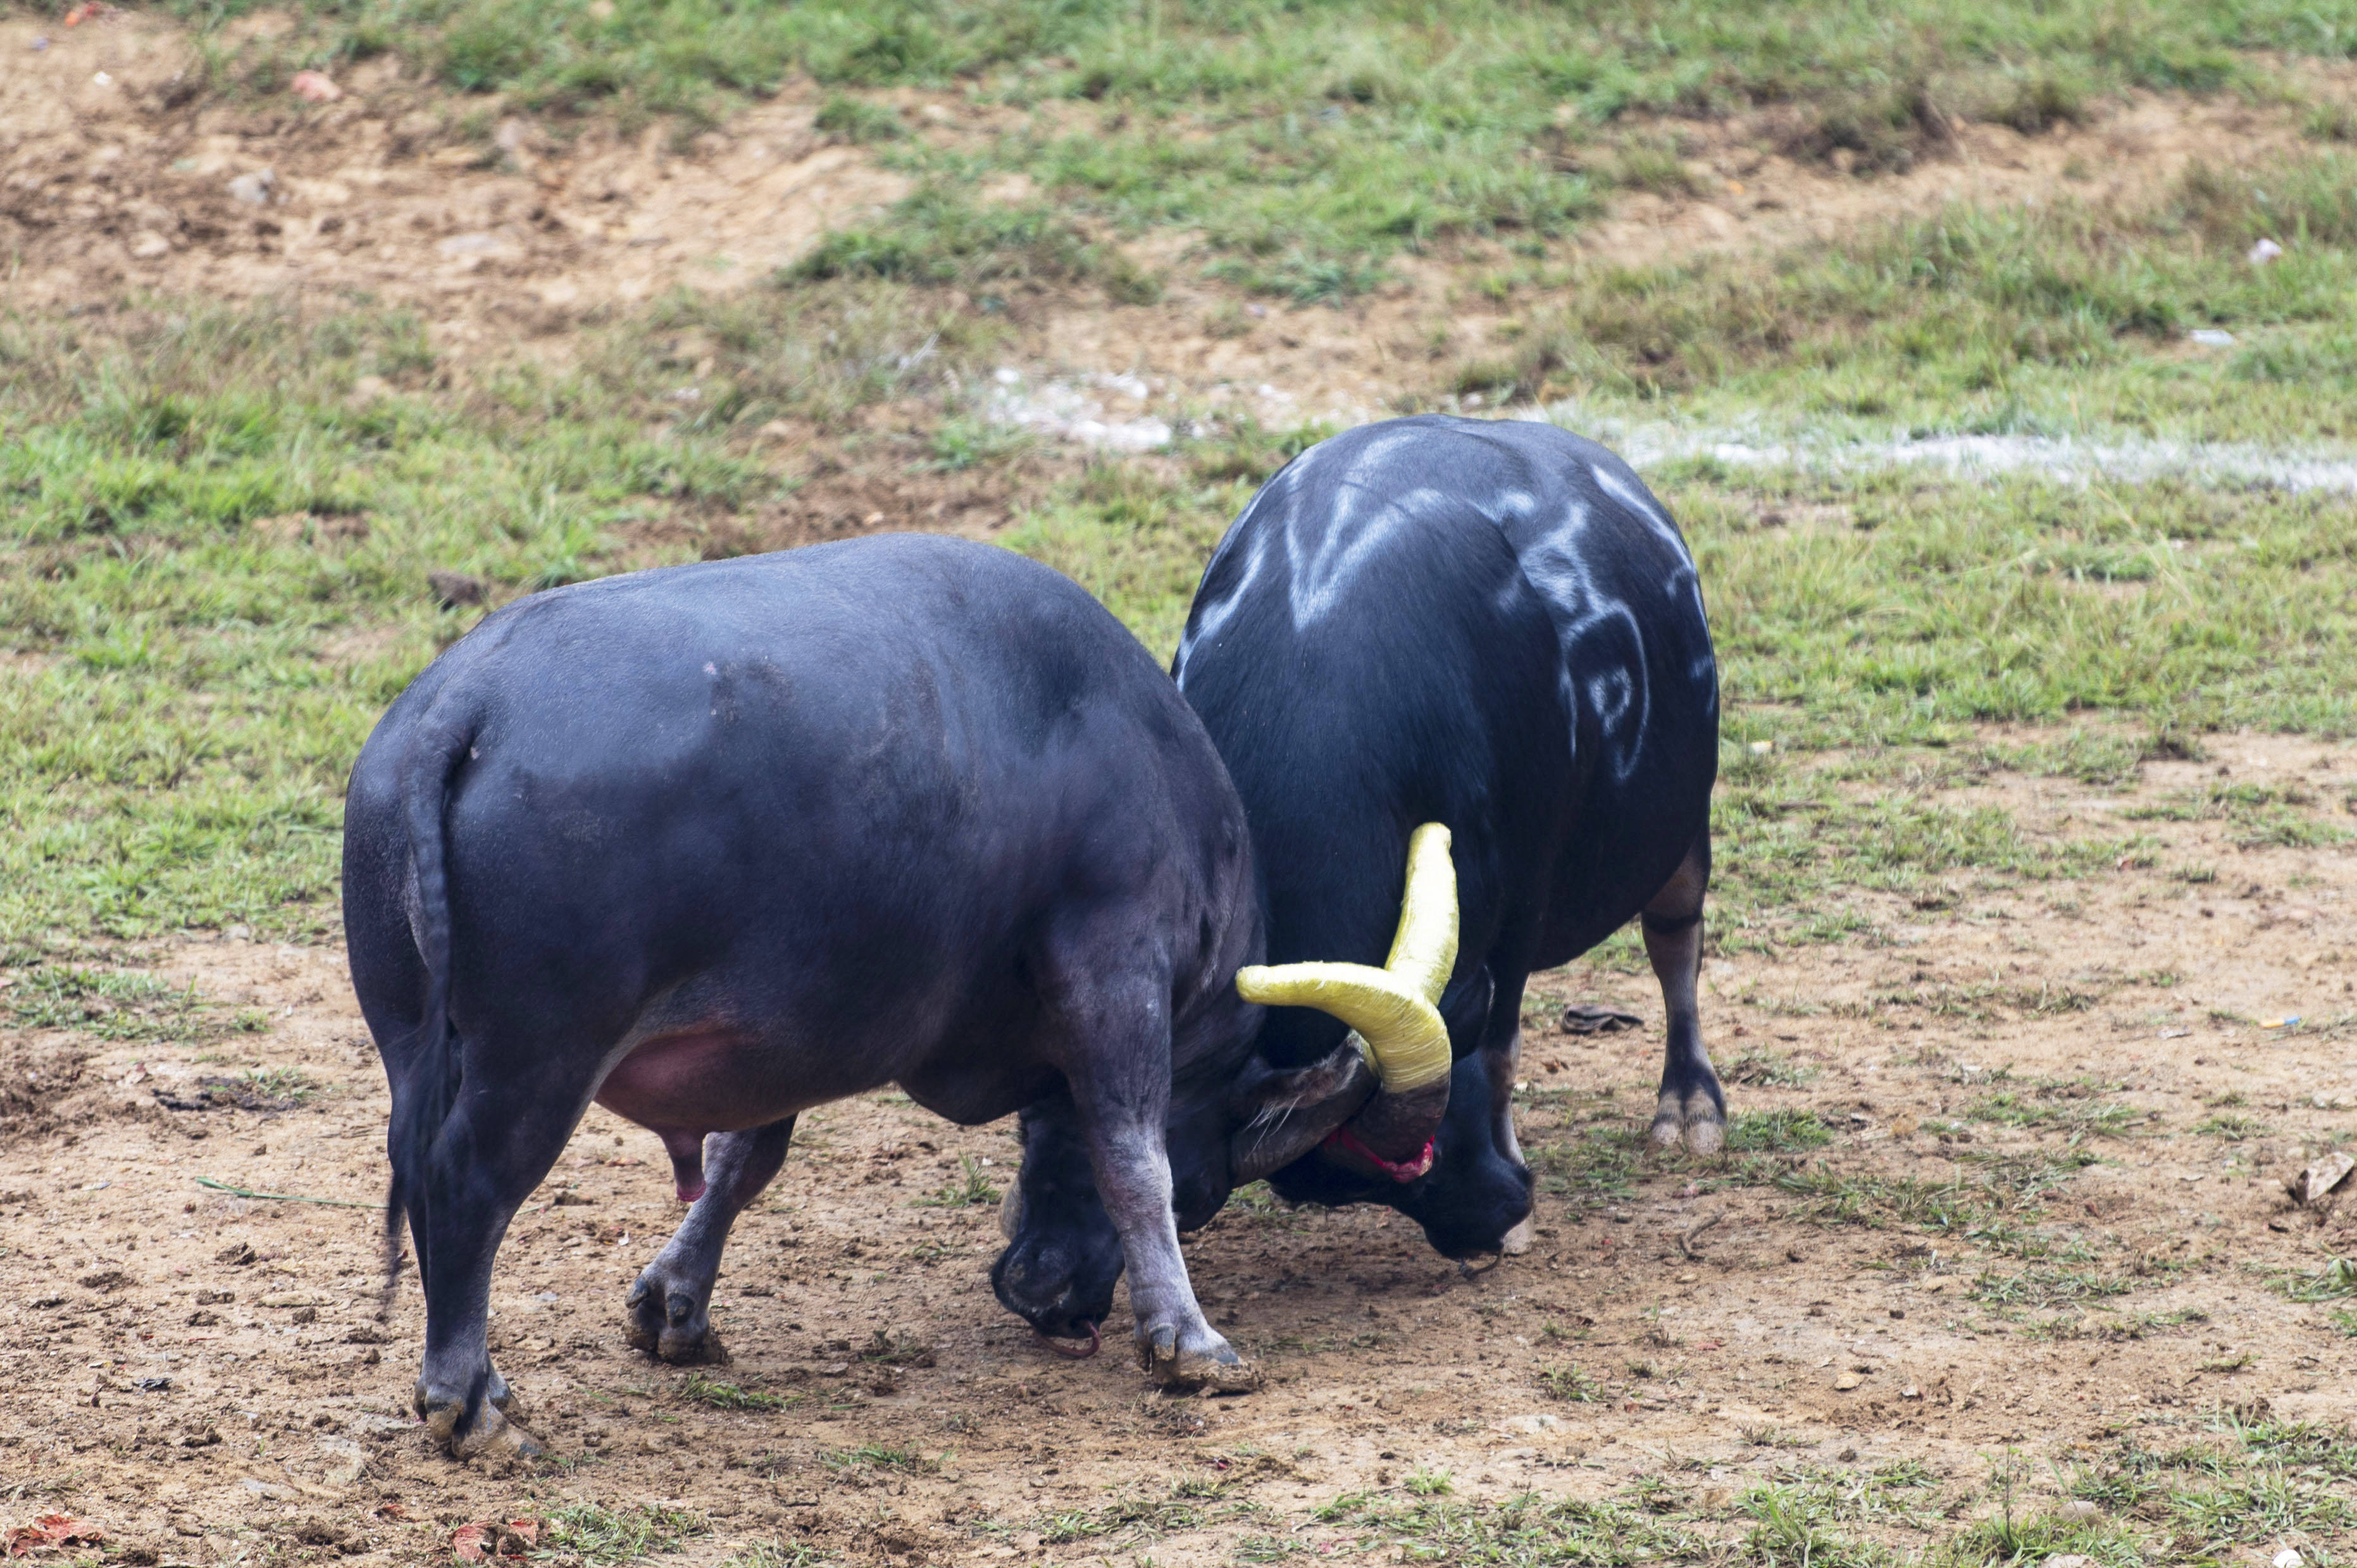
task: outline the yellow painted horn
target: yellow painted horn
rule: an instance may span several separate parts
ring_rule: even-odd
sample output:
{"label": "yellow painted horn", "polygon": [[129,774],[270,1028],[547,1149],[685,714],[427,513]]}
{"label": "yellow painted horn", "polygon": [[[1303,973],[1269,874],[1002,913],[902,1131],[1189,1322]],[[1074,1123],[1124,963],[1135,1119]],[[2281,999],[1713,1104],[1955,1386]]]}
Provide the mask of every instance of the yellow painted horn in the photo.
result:
{"label": "yellow painted horn", "polygon": [[1306,962],[1277,966],[1247,966],[1236,973],[1237,991],[1245,1000],[1263,1004],[1314,1007],[1345,1022],[1355,1030],[1385,1092],[1396,1094],[1426,1087],[1448,1076],[1452,1059],[1447,1031],[1436,1005],[1453,972],[1458,944],[1459,914],[1448,831],[1443,824],[1426,823],[1412,833],[1401,918],[1383,968],[1340,962]]}

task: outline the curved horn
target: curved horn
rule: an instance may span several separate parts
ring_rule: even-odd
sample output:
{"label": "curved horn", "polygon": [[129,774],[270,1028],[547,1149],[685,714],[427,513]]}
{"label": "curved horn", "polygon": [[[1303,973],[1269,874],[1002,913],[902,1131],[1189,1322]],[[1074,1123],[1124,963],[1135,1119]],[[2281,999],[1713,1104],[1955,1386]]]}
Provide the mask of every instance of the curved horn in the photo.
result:
{"label": "curved horn", "polygon": [[1448,1078],[1452,1058],[1447,1030],[1435,1006],[1456,963],[1459,918],[1448,829],[1437,822],[1416,828],[1410,841],[1405,892],[1398,929],[1383,968],[1332,961],[1245,967],[1236,973],[1237,991],[1245,1000],[1265,1004],[1315,1007],[1342,1020],[1355,1029],[1386,1094],[1411,1092]]}
{"label": "curved horn", "polygon": [[1330,962],[1246,967],[1237,972],[1237,991],[1246,1000],[1265,1004],[1316,1007],[1349,1024],[1380,1085],[1378,1093],[1335,1132],[1396,1180],[1409,1180],[1427,1170],[1431,1140],[1447,1111],[1452,1053],[1447,1028],[1436,1007],[1455,966],[1460,918],[1448,828],[1428,822],[1412,834],[1401,918],[1384,967]]}

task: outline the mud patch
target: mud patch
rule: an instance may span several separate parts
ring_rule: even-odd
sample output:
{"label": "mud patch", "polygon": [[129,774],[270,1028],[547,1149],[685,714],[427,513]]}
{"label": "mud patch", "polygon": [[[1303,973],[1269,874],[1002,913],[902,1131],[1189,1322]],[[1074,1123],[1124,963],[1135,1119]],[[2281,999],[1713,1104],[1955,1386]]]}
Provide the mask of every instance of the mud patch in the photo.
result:
{"label": "mud patch", "polygon": [[90,1052],[70,1044],[37,1045],[27,1039],[0,1036],[0,1147],[9,1146],[84,1120],[84,1108],[73,1103],[85,1088]]}
{"label": "mud patch", "polygon": [[[1770,150],[1790,143],[1781,111],[1712,123],[1661,122],[1650,133],[1678,146],[1684,190],[1624,192],[1605,217],[1579,235],[1579,250],[1608,265],[1649,266],[1691,255],[1842,242],[1894,219],[1928,217],[1951,205],[2006,206],[2074,201],[2097,209],[2147,206],[2195,164],[2241,168],[2297,152],[2303,145],[2300,114],[2290,109],[2223,98],[2202,100],[2141,92],[2092,109],[2083,124],[2063,124],[2029,135],[2000,124],[1952,122],[1924,159],[1902,173],[1852,172],[1834,161]],[[2309,74],[2313,91],[2344,96],[2357,84],[2357,70],[2321,67]]]}
{"label": "mud patch", "polygon": [[188,90],[195,59],[178,32],[146,16],[116,12],[67,33],[35,19],[1,20],[0,239],[19,260],[9,291],[18,306],[68,306],[122,290],[230,300],[314,292],[368,295],[418,309],[442,351],[511,353],[516,337],[559,332],[585,316],[673,289],[725,290],[765,279],[835,226],[869,216],[907,192],[908,182],[813,129],[816,103],[783,99],[748,110],[727,131],[675,149],[661,126],[630,138],[596,127],[566,142],[519,117],[478,124],[482,111],[404,81],[390,58],[353,68],[336,103],[231,106]]}

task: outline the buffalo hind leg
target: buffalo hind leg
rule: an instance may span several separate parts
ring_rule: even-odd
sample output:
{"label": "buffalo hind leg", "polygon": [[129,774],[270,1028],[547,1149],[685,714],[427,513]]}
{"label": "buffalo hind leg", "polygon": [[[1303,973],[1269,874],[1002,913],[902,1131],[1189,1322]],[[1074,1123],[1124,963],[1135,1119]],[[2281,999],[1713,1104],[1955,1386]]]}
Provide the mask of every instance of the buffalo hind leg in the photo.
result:
{"label": "buffalo hind leg", "polygon": [[1724,1093],[1704,1046],[1699,1026],[1697,992],[1704,936],[1704,903],[1711,868],[1707,832],[1698,838],[1671,879],[1645,908],[1641,916],[1644,947],[1663,994],[1666,1020],[1664,1068],[1649,1143],[1663,1152],[1680,1145],[1699,1155],[1717,1153],[1724,1145],[1726,1115]]}
{"label": "buffalo hind leg", "polygon": [[1077,1047],[1065,1069],[1101,1201],[1122,1240],[1139,1362],[1151,1379],[1165,1385],[1239,1391],[1258,1387],[1260,1377],[1205,1320],[1186,1272],[1172,1207],[1173,1187],[1165,1131],[1172,1081],[1168,993],[1116,994],[1109,989],[1067,1002],[1066,1016]]}
{"label": "buffalo hind leg", "polygon": [[630,1343],[674,1365],[726,1361],[728,1355],[709,1325],[709,1303],[725,1247],[736,1218],[759,1197],[783,1166],[794,1124],[793,1116],[750,1130],[714,1134],[705,1144],[705,1187],[673,1236],[637,1279],[627,1299],[630,1313]]}
{"label": "buffalo hind leg", "polygon": [[516,1210],[553,1167],[573,1129],[536,1102],[542,1085],[535,1083],[464,1099],[444,1124],[430,1160],[425,1199],[411,1216],[427,1310],[425,1352],[414,1393],[414,1407],[434,1439],[456,1458],[538,1456],[543,1448],[519,1423],[513,1392],[490,1363],[488,1347],[489,1296],[497,1251]]}

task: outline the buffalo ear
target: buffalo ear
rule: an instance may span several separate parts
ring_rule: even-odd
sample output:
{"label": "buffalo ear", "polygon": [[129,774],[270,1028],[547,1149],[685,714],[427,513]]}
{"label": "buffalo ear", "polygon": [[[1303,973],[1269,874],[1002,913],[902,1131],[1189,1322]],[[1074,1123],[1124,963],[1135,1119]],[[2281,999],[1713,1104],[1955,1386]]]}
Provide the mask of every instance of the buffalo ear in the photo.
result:
{"label": "buffalo ear", "polygon": [[1231,1100],[1231,1113],[1240,1125],[1231,1141],[1232,1180],[1236,1187],[1262,1178],[1308,1153],[1357,1112],[1375,1092],[1377,1080],[1354,1036],[1317,1064],[1293,1070],[1266,1069],[1240,1086]]}

